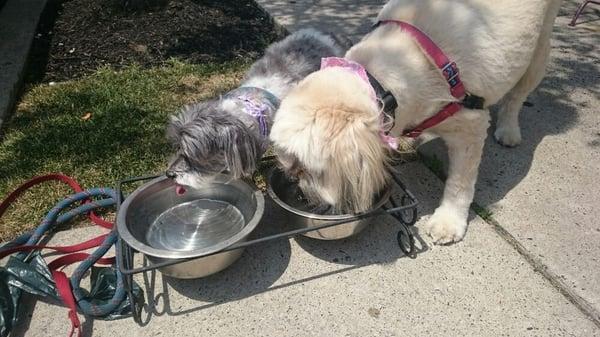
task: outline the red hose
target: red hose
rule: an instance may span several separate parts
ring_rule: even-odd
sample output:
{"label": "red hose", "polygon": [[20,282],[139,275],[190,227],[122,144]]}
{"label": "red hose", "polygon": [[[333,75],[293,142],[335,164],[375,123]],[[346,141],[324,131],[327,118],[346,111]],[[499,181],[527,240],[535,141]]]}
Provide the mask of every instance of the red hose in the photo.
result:
{"label": "red hose", "polygon": [[[35,177],[21,185],[6,197],[0,204],[0,218],[9,206],[24,192],[30,188],[44,182],[53,180],[62,182],[69,185],[73,190],[76,193],[82,192],[83,190],[79,184],[72,178],[61,173],[54,173]],[[89,219],[96,224],[102,227],[109,229],[113,228],[113,223],[109,222],[90,212],[89,215]],[[91,201],[89,199],[83,203]]]}

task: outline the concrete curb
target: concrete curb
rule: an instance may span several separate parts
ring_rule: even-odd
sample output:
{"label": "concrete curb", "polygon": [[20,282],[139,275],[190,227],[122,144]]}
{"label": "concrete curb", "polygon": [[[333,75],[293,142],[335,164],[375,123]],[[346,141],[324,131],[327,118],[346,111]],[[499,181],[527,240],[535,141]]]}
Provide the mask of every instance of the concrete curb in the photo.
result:
{"label": "concrete curb", "polygon": [[276,33],[278,37],[282,37],[286,36],[290,34],[290,30],[288,29],[283,25],[279,23],[263,5],[259,2],[255,2],[256,5],[261,12],[269,19],[269,23],[273,24]]}
{"label": "concrete curb", "polygon": [[0,6],[0,105],[0,136],[3,123],[12,111],[22,85],[23,75],[34,36],[41,14],[45,7],[47,0],[7,0],[4,6]]}

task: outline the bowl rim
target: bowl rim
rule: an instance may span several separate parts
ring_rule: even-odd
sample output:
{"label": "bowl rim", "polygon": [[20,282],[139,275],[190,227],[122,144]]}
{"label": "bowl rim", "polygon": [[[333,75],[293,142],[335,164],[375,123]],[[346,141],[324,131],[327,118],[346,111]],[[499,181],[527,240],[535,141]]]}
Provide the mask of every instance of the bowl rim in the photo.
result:
{"label": "bowl rim", "polygon": [[116,221],[117,232],[121,238],[130,246],[137,251],[144,254],[159,258],[168,259],[177,259],[198,258],[218,252],[238,242],[243,241],[256,228],[263,216],[265,205],[264,195],[258,190],[242,180],[231,178],[229,180],[238,182],[247,186],[251,189],[256,200],[256,209],[252,217],[241,231],[227,239],[211,246],[189,251],[175,251],[155,248],[144,243],[135,238],[127,226],[126,214],[132,201],[143,191],[152,186],[165,180],[170,179],[165,176],[161,176],[151,180],[139,187],[127,197],[119,208]]}
{"label": "bowl rim", "polygon": [[291,206],[282,200],[273,189],[272,178],[276,171],[283,173],[278,167],[274,167],[269,170],[267,178],[267,192],[270,198],[279,206],[287,211],[299,216],[315,220],[337,221],[338,220],[357,220],[365,215],[379,210],[389,199],[391,195],[391,186],[386,187],[382,193],[380,193],[381,196],[371,209],[358,213],[350,214],[328,215],[316,214],[300,210]]}

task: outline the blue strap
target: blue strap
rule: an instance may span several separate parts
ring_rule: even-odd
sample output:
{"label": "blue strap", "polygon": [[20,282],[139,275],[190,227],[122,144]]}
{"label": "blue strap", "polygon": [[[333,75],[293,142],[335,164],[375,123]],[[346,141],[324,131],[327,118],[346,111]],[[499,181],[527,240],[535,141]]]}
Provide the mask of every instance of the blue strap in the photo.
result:
{"label": "blue strap", "polygon": [[[27,245],[36,245],[42,236],[47,232],[58,224],[66,222],[78,215],[85,214],[98,208],[102,208],[111,206],[115,204],[116,194],[115,190],[104,188],[93,188],[68,196],[51,209],[42,222],[33,232],[23,235],[11,243],[12,246],[15,241],[23,242]],[[106,254],[111,247],[117,242],[117,234],[116,229],[113,229],[100,246],[85,260],[80,263],[75,270],[70,278],[71,287],[78,306],[80,310],[83,314],[94,316],[105,316],[113,312],[125,298],[126,292],[124,287],[123,276],[119,269],[118,258],[116,268],[117,283],[115,293],[111,299],[105,303],[92,303],[86,299],[86,291],[80,287],[81,280],[85,274],[95,263],[99,259]],[[104,197],[104,199],[90,201],[60,215],[61,212],[75,203],[79,203],[92,197]],[[19,253],[18,258],[25,259],[25,253]]]}

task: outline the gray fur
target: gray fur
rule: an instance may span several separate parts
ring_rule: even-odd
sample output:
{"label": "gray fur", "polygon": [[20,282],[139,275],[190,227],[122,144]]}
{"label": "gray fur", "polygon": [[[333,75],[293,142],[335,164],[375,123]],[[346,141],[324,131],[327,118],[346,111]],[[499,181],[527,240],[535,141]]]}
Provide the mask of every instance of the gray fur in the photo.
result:
{"label": "gray fur", "polygon": [[[309,74],[319,69],[321,58],[329,56],[342,56],[351,45],[340,44],[341,39],[331,34],[325,34],[313,29],[303,29],[289,36],[282,41],[273,44],[265,51],[265,55],[251,66],[241,86],[250,84],[261,78],[282,78],[285,82],[285,92],[280,99],[297,83]],[[269,88],[263,88],[275,93],[279,91],[276,86],[280,83],[272,83]]]}
{"label": "gray fur", "polygon": [[[239,103],[226,96],[187,106],[171,118],[166,134],[177,150],[167,170],[179,184],[195,185],[204,178],[226,170],[236,178],[252,175],[256,169],[258,160],[262,157],[266,139],[260,135],[258,121],[253,117],[244,112]],[[253,64],[247,73],[241,86],[250,86],[265,89],[281,99],[301,80],[309,74],[319,69],[322,57],[341,56],[350,45],[340,45],[338,38],[324,34],[313,29],[304,29],[290,35],[283,40],[273,44],[266,49],[264,56]],[[274,116],[270,114],[268,124],[271,125]]]}
{"label": "gray fur", "polygon": [[255,170],[255,164],[258,148],[257,139],[240,118],[233,118],[228,114],[219,110],[218,100],[212,100],[187,107],[178,116],[172,119],[168,129],[168,136],[178,149],[175,158],[168,169],[178,174],[191,171],[201,175],[209,175],[229,169],[233,175],[240,176]]}

